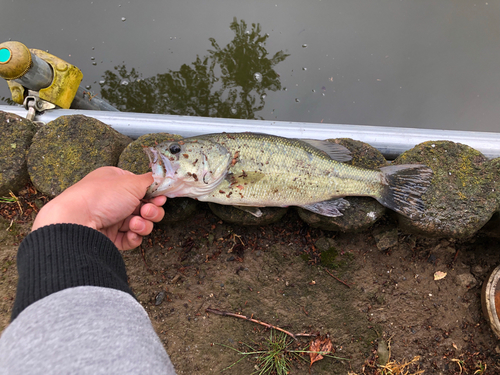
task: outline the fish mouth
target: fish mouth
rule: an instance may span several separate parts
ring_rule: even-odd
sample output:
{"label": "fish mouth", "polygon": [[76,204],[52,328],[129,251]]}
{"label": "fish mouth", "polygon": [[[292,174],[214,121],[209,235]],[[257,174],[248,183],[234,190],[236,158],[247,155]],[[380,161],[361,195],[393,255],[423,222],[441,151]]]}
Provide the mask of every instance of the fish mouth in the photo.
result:
{"label": "fish mouth", "polygon": [[150,167],[153,173],[154,181],[147,190],[145,198],[148,199],[156,196],[163,195],[163,191],[167,189],[172,184],[176,169],[167,157],[153,147],[144,147],[144,150],[148,157],[150,162]]}

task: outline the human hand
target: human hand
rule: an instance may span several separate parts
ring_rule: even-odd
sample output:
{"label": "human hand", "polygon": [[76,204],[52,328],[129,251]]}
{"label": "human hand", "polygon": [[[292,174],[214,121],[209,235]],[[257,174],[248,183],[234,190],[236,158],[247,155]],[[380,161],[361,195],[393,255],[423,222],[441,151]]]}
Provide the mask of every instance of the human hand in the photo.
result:
{"label": "human hand", "polygon": [[92,172],[45,205],[38,214],[32,227],[33,231],[43,226],[60,223],[72,223],[87,226],[97,230],[106,235],[121,250],[133,249],[141,244],[143,236],[148,235],[153,230],[153,222],[158,222],[164,217],[164,211],[161,206],[166,202],[166,197],[162,196],[156,197],[145,203],[141,201],[147,189],[154,181],[151,173],[139,175],[114,167],[102,167]]}

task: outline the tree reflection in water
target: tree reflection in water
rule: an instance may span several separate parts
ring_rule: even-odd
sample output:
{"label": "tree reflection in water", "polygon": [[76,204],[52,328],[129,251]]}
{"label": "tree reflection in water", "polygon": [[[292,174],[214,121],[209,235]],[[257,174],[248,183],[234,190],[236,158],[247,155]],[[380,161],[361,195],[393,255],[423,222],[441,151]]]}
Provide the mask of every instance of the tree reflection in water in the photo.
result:
{"label": "tree reflection in water", "polygon": [[253,119],[261,119],[254,114],[264,108],[266,91],[277,91],[282,89],[278,73],[272,68],[290,55],[280,51],[270,58],[265,47],[269,34],[261,35],[261,25],[253,23],[251,30],[247,29],[247,24],[241,19],[239,23],[235,17],[229,27],[235,34],[234,39],[222,49],[214,38],[209,38],[213,49],[208,50],[208,55],[201,58],[197,56],[196,60],[189,65],[184,63],[178,71],[172,71],[143,79],[140,73],[133,68],[129,72],[124,64],[116,67],[114,72],[109,70],[105,71],[101,85],[101,96],[121,111],[230,118]]}

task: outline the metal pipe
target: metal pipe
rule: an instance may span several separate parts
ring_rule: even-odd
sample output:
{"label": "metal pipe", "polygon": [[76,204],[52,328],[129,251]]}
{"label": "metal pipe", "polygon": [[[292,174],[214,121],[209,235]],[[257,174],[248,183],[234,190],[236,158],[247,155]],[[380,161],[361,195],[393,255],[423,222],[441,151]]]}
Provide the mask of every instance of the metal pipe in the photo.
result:
{"label": "metal pipe", "polygon": [[[350,138],[364,142],[376,148],[389,160],[420,143],[427,141],[447,140],[468,145],[481,152],[488,158],[500,157],[500,133],[393,127],[314,123],[304,123],[277,121],[248,120],[213,118],[120,112],[73,110],[58,110],[47,111],[41,115],[37,116],[36,120],[46,123],[64,115],[71,115],[80,114],[95,118],[111,126],[119,132],[136,139],[143,134],[166,132],[180,135],[186,137],[203,134],[225,132],[258,132],[293,138],[315,139]],[[0,106],[0,111],[10,112],[25,117],[27,112],[23,107]]]}
{"label": "metal pipe", "polygon": [[31,53],[32,64],[30,69],[22,76],[13,80],[16,82],[29,89],[29,90],[38,91],[49,86],[52,82],[53,78],[53,73],[52,69],[49,64],[37,56]]}
{"label": "metal pipe", "polygon": [[96,110],[97,111],[119,111],[117,109],[102,99],[98,97],[94,96],[95,97],[90,98],[89,93],[80,86],[77,91],[70,108],[73,109]]}

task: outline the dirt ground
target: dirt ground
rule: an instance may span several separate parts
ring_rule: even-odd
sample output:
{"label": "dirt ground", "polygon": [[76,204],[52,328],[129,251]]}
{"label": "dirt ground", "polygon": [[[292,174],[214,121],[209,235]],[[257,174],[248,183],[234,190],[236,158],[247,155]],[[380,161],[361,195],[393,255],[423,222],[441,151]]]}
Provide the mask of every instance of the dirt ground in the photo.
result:
{"label": "dirt ground", "polygon": [[[384,357],[384,348],[390,347],[390,360],[401,364],[416,359],[407,369],[411,375],[422,369],[424,374],[500,374],[500,346],[482,315],[480,300],[481,284],[499,261],[497,241],[479,236],[467,241],[420,238],[402,233],[397,233],[397,244],[384,251],[377,249],[376,236],[396,228],[389,217],[368,231],[357,234],[332,233],[311,228],[302,222],[294,210],[290,210],[280,223],[263,227],[241,227],[224,223],[203,206],[190,220],[156,228],[140,248],[123,253],[132,289],[149,315],[179,374],[206,374],[219,373],[243,357],[234,350],[249,350],[246,344],[258,349],[271,336],[268,328],[245,320],[206,312],[207,308],[246,315],[294,333],[317,333],[328,336],[334,344],[334,356],[345,359],[324,358],[309,367],[309,360],[294,360],[290,374],[383,374],[377,364],[377,353]],[[13,213],[13,204],[2,203],[0,209],[3,217],[0,221],[0,332],[7,326],[14,298],[17,279],[15,256],[18,244],[27,233],[35,210],[23,220]],[[223,374],[250,374],[259,369],[256,356],[247,356]],[[301,337],[289,348],[306,348],[313,337]],[[435,271],[447,272],[446,278],[434,281]]]}

